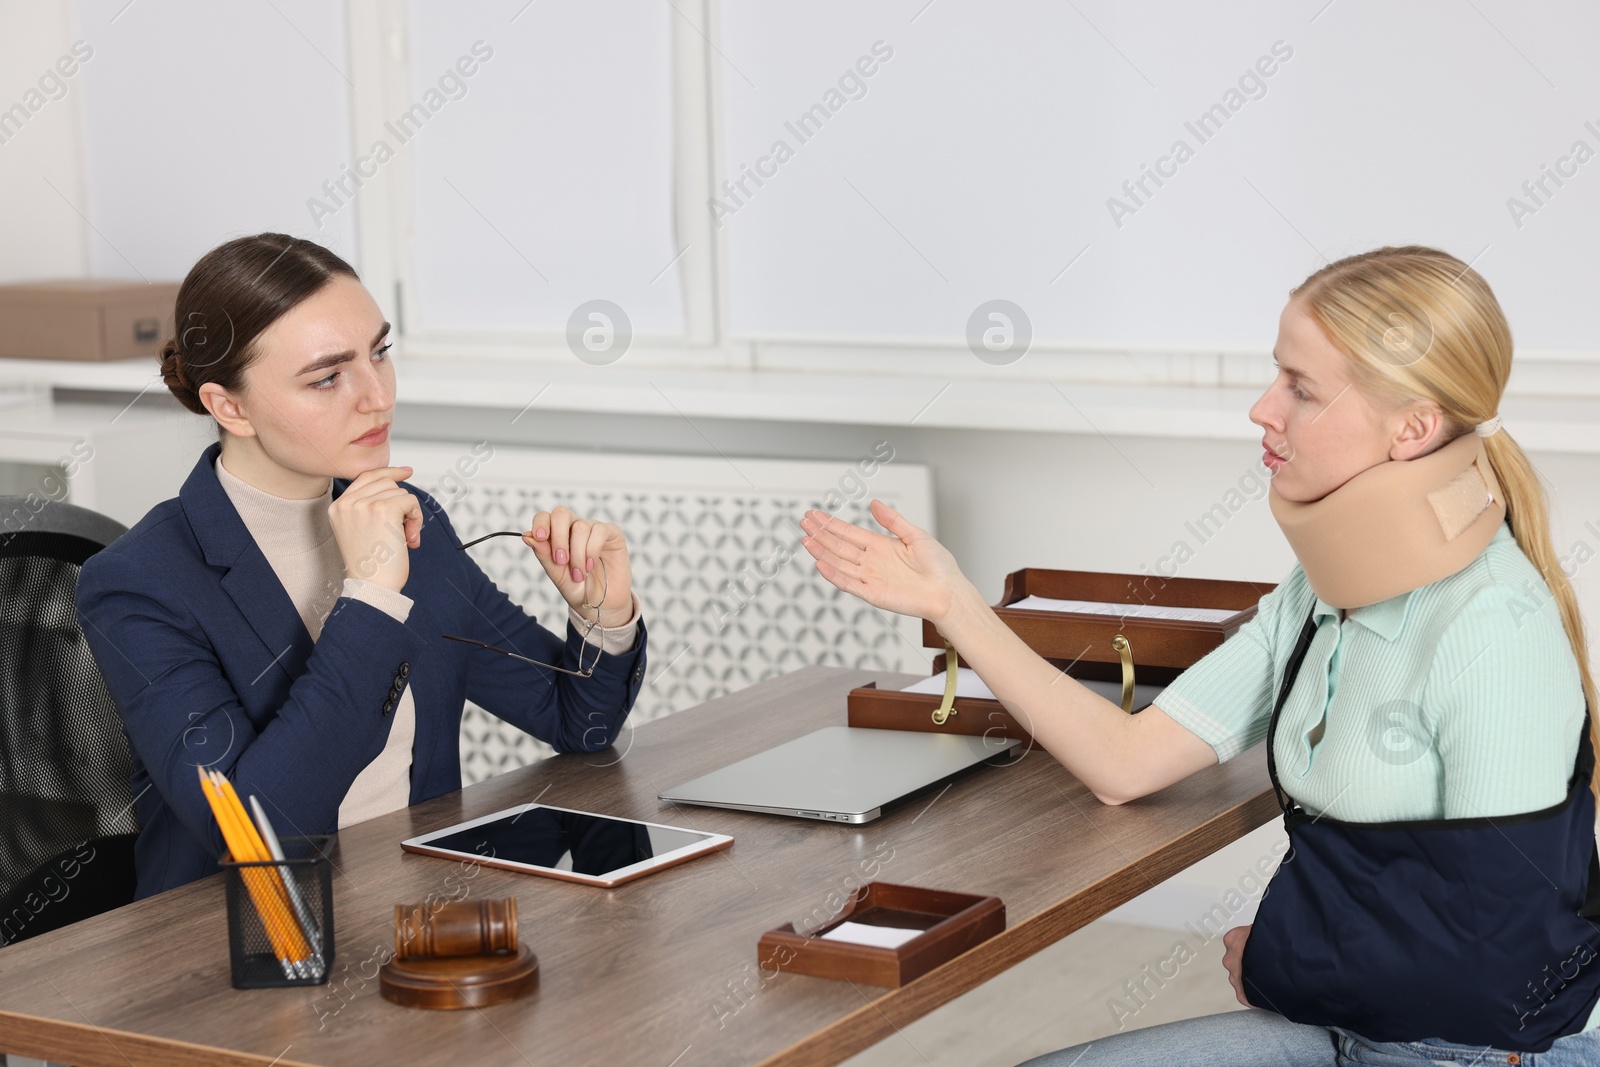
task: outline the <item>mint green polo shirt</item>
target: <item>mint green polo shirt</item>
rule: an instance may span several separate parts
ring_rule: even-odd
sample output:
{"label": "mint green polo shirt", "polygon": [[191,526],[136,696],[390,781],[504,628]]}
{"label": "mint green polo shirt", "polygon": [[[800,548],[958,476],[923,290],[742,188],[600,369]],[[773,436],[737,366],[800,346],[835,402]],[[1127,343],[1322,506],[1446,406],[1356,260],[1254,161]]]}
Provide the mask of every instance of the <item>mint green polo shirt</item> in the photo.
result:
{"label": "mint green polo shirt", "polygon": [[[1176,679],[1153,701],[1169,716],[1212,746],[1221,762],[1264,740],[1278,685],[1308,613],[1315,611],[1318,628],[1281,715],[1274,750],[1281,786],[1309,812],[1355,823],[1507,815],[1535,811],[1562,802],[1574,765],[1585,710],[1581,677],[1554,598],[1503,522],[1484,551],[1461,572],[1407,593],[1350,611],[1346,619],[1313,592],[1299,564],[1275,590],[1260,599],[1256,616]],[[1599,1005],[1587,1028],[1600,1025]]]}
{"label": "mint green polo shirt", "polygon": [[1261,598],[1256,616],[1176,679],[1154,701],[1164,712],[1211,745],[1222,762],[1265,739],[1276,690],[1307,614],[1315,609],[1318,629],[1282,713],[1274,752],[1283,788],[1308,811],[1345,821],[1366,822],[1506,815],[1534,811],[1561,802],[1573,769],[1584,710],[1581,678],[1554,599],[1504,523],[1482,553],[1461,572],[1404,594],[1350,611],[1341,624],[1338,611],[1315,595],[1298,563],[1277,589]]}

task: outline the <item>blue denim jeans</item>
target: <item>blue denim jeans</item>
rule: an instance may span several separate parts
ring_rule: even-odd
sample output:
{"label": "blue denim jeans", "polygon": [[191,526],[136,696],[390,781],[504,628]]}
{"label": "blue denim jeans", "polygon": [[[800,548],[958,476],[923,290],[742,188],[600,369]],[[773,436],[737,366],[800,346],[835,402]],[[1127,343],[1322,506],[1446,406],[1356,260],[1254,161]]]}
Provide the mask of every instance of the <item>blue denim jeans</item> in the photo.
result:
{"label": "blue denim jeans", "polygon": [[1024,1067],[1313,1067],[1368,1065],[1375,1067],[1412,1067],[1438,1065],[1468,1067],[1519,1064],[1523,1067],[1595,1067],[1600,1064],[1600,1029],[1561,1038],[1545,1053],[1512,1053],[1491,1048],[1463,1046],[1433,1039],[1410,1042],[1372,1042],[1344,1029],[1294,1023],[1273,1012],[1251,1008],[1125,1032],[1032,1059]]}

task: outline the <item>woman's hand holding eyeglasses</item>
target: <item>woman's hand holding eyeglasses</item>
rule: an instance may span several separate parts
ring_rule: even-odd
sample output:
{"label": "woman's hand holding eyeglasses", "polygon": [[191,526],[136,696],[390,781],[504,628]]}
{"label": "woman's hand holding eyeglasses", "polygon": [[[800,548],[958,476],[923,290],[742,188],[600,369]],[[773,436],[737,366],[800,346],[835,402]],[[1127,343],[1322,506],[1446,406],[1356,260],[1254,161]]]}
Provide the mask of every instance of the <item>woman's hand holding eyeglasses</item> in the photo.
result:
{"label": "woman's hand holding eyeglasses", "polygon": [[397,592],[401,592],[409,576],[409,548],[419,548],[423,514],[416,497],[397,483],[412,474],[411,467],[381,467],[365,471],[356,476],[329,508],[329,519],[344,562],[346,577],[369,580]]}
{"label": "woman's hand holding eyeglasses", "polygon": [[593,618],[595,604],[601,604],[600,624],[608,627],[626,622],[631,613],[631,567],[623,532],[617,524],[580,519],[566,506],[559,506],[551,511],[539,511],[522,539],[535,553],[540,563],[565,600],[587,619]]}
{"label": "woman's hand holding eyeglasses", "polygon": [[817,569],[827,581],[879,608],[938,623],[948,611],[965,580],[952,554],[927,532],[913,525],[880,500],[871,503],[871,515],[890,532],[888,536],[857,527],[820,511],[807,511],[800,525],[808,536],[801,543],[816,560]]}

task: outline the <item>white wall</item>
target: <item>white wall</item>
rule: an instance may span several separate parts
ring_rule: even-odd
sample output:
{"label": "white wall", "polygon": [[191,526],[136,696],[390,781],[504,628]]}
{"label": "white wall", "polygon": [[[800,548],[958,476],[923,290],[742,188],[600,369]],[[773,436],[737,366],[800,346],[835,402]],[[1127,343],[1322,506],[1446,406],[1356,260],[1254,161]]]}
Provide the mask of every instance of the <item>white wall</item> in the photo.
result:
{"label": "white wall", "polygon": [[[968,315],[986,299],[1008,298],[1030,315],[1036,343],[1235,348],[1255,346],[1274,321],[1286,286],[1330,259],[1382,244],[1427,243],[1475,260],[1493,281],[1524,346],[1594,350],[1600,333],[1587,308],[1600,268],[1589,251],[1600,237],[1600,73],[1590,56],[1600,14],[1593,4],[1420,0],[1399,4],[1234,0],[1228,3],[1000,0],[977,4],[816,2],[781,6],[731,0],[721,6],[721,75],[726,177],[756,176],[726,195],[734,331],[749,336],[960,338]],[[1559,164],[1566,175],[1529,200],[1521,185]],[[1511,196],[1527,199],[1529,214],[1508,211]]]}
{"label": "white wall", "polygon": [[[116,0],[78,0],[78,33],[96,52],[83,69],[88,216],[93,277],[177,282],[201,254],[230,237],[267,230],[308,235],[313,229],[305,203],[348,157],[350,95],[343,4],[308,0],[277,0],[271,5],[228,5]],[[352,212],[337,215],[316,234],[319,241],[359,264]]]}
{"label": "white wall", "polygon": [[7,122],[0,155],[0,283],[49,277],[82,277],[88,275],[88,228],[80,214],[85,208],[82,123],[83,80],[81,67],[75,77],[62,79],[64,94],[50,81],[42,91],[38,81],[49,72],[60,76],[54,65],[69,54],[76,35],[73,5],[62,3],[33,4],[26,0],[0,2],[0,110],[22,105],[30,113],[19,129]]}

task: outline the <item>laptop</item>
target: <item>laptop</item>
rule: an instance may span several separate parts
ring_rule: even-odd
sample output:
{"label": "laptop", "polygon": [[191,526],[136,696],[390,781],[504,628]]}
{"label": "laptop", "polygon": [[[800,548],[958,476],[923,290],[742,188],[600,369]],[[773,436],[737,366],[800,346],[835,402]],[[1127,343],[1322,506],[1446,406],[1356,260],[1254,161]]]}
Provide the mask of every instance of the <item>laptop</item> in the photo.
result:
{"label": "laptop", "polygon": [[661,801],[855,824],[867,823],[881,816],[883,807],[1004,753],[1021,743],[1015,739],[836,726],[821,729],[660,793]]}

